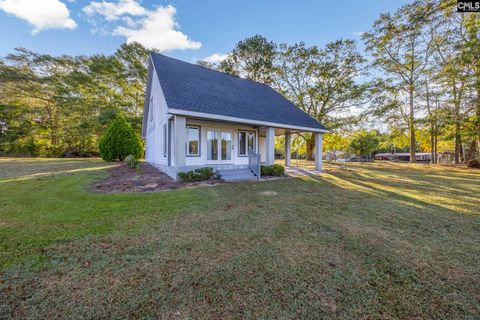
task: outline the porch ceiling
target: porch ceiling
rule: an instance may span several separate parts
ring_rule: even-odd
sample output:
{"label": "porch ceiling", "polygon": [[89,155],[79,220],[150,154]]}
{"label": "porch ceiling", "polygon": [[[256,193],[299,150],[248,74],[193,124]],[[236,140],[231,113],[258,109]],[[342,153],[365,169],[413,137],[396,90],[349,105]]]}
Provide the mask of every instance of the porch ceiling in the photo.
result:
{"label": "porch ceiling", "polygon": [[[187,116],[186,118],[188,123],[188,120],[199,120],[206,121],[214,123],[225,123],[232,124],[249,126],[251,127],[258,128],[259,132],[259,136],[263,136],[262,137],[266,135],[266,126],[261,126],[252,124],[247,121],[243,122],[231,121],[212,119],[213,118],[203,117]],[[275,135],[278,136],[283,135],[287,133],[294,133],[309,132],[311,131],[305,130],[300,130],[284,128],[279,127],[275,127]]]}
{"label": "porch ceiling", "polygon": [[[297,130],[291,129],[279,128],[275,128],[275,135],[278,136],[283,135],[287,133],[291,133],[291,134],[295,133],[308,132],[308,131]],[[266,134],[266,127],[259,127],[259,136],[265,136]]]}

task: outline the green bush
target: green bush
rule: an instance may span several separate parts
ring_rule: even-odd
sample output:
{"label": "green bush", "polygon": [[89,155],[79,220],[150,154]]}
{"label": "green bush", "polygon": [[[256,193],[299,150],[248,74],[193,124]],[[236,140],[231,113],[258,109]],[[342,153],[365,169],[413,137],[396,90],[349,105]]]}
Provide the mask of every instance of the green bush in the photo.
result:
{"label": "green bush", "polygon": [[210,167],[205,167],[203,168],[199,168],[191,171],[185,172],[180,172],[179,171],[178,176],[182,182],[190,182],[208,180],[213,179],[213,178],[215,174],[212,168]]}
{"label": "green bush", "polygon": [[261,166],[261,175],[264,176],[282,176],[285,172],[285,168],[282,166],[277,164],[273,164],[275,165]]}
{"label": "green bush", "polygon": [[138,160],[143,154],[143,146],[142,141],[131,125],[127,122],[123,116],[118,116],[110,125],[106,132],[100,140],[99,144],[100,156],[106,161],[114,161],[118,160],[123,161],[127,155],[131,155]]}
{"label": "green bush", "polygon": [[137,159],[132,155],[128,155],[125,159],[125,163],[130,167],[133,169],[140,169],[140,161]]}

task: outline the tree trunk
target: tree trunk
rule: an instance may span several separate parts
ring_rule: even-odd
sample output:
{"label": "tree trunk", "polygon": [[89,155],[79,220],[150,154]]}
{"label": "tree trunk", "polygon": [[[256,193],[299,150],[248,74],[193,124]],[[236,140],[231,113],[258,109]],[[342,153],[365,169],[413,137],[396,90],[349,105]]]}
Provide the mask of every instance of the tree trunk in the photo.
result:
{"label": "tree trunk", "polygon": [[468,151],[465,156],[465,161],[467,161],[471,160],[475,158],[477,146],[477,142],[475,138],[470,142],[469,148],[468,146]]}
{"label": "tree trunk", "polygon": [[476,87],[477,94],[476,101],[476,121],[477,135],[476,140],[477,144],[475,148],[478,154],[477,155],[480,159],[480,69],[479,67],[477,72]]}
{"label": "tree trunk", "polygon": [[454,162],[458,165],[461,161],[462,145],[460,129],[461,129],[460,118],[460,104],[458,100],[459,99],[456,99],[455,104],[455,147]]}
{"label": "tree trunk", "polygon": [[460,150],[460,163],[463,163],[465,159],[465,147],[464,143],[461,143]]}
{"label": "tree trunk", "polygon": [[50,106],[46,107],[48,118],[48,124],[50,131],[50,141],[53,147],[56,147],[58,141],[57,136],[58,120],[53,110]]}
{"label": "tree trunk", "polygon": [[435,160],[435,164],[437,164],[439,163],[438,154],[438,120],[436,116],[439,109],[439,105],[438,96],[436,97],[435,108],[434,127],[434,148]]}
{"label": "tree trunk", "polygon": [[306,143],[306,159],[309,160],[313,161],[314,159],[314,154],[315,142],[314,135],[312,134],[311,134],[305,138]]}
{"label": "tree trunk", "polygon": [[428,114],[428,119],[430,123],[430,138],[431,158],[430,163],[435,163],[435,150],[434,152],[435,146],[435,119],[433,114],[432,113],[430,103],[429,89],[428,85],[428,81],[426,78],[426,102]]}
{"label": "tree trunk", "polygon": [[431,163],[435,163],[435,139],[434,128],[434,124],[432,123],[431,125],[430,132],[431,156],[430,164]]}
{"label": "tree trunk", "polygon": [[454,108],[454,119],[455,123],[454,140],[455,145],[454,148],[454,163],[458,165],[461,161],[461,151],[462,145],[461,147],[460,120],[460,99],[459,94],[456,87],[456,83],[454,79],[452,83],[452,88]]}
{"label": "tree trunk", "polygon": [[414,118],[414,89],[413,85],[410,85],[409,92],[410,111],[409,118],[410,140],[410,163],[415,163],[416,161],[415,153],[416,145],[415,135]]}

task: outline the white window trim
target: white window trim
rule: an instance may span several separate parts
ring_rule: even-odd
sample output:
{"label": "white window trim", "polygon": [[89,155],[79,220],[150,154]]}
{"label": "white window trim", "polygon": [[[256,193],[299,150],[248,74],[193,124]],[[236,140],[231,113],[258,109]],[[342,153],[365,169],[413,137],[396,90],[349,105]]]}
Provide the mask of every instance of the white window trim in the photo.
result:
{"label": "white window trim", "polygon": [[[201,157],[201,126],[197,125],[187,125],[186,128],[186,151],[185,155],[188,157]],[[189,149],[188,130],[190,128],[194,128],[198,129],[198,153],[194,154],[189,153]]]}
{"label": "white window trim", "polygon": [[[238,149],[237,156],[240,157],[248,157],[248,133],[253,133],[254,135],[254,149],[256,152],[257,144],[257,132],[252,130],[237,130],[237,139]],[[246,154],[241,154],[240,151],[240,143],[239,134],[241,133],[245,133],[246,135],[245,139],[246,147],[245,145]]]}

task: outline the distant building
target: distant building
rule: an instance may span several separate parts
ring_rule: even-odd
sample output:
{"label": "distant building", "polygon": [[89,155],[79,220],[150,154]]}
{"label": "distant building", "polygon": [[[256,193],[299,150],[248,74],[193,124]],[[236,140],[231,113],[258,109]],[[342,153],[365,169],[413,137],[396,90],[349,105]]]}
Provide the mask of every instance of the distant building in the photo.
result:
{"label": "distant building", "polygon": [[[399,161],[403,161],[408,162],[410,161],[410,153],[380,153],[375,155],[375,160]],[[416,161],[423,162],[430,162],[431,160],[431,153],[416,153],[415,156]]]}
{"label": "distant building", "polygon": [[331,151],[327,151],[323,153],[322,158],[324,160],[329,161],[336,160],[343,157],[345,154],[345,152],[343,151],[334,151],[336,152]]}

